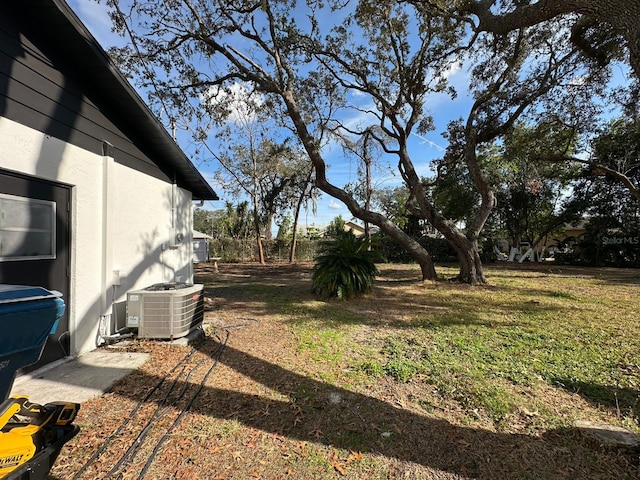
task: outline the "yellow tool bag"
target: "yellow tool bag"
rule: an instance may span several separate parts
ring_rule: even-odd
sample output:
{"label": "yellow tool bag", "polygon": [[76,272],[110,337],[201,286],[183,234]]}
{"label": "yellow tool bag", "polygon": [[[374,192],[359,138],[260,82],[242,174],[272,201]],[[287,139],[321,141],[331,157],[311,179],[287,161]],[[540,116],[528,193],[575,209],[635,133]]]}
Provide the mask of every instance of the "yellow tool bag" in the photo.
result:
{"label": "yellow tool bag", "polygon": [[17,396],[6,399],[0,406],[0,479],[7,480],[45,480],[63,445],[78,433],[79,427],[72,424],[80,407],[78,403],[64,402],[54,402],[41,405],[29,402],[27,396]]}

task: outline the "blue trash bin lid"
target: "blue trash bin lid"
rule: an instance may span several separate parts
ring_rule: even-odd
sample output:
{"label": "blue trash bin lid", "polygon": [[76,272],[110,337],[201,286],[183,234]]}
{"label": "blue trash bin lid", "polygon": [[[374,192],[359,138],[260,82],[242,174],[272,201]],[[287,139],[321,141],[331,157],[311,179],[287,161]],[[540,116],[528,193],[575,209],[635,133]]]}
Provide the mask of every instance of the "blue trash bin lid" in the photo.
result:
{"label": "blue trash bin lid", "polygon": [[12,303],[26,301],[31,301],[43,299],[57,298],[63,296],[60,292],[48,290],[42,287],[35,286],[15,285],[0,284],[0,304]]}

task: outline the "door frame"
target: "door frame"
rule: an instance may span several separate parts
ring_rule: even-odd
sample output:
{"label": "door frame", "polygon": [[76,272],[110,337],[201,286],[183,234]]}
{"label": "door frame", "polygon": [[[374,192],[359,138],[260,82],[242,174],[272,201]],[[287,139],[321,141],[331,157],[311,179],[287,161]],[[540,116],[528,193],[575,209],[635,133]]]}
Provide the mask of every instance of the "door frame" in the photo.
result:
{"label": "door frame", "polygon": [[26,284],[39,286],[62,293],[66,308],[64,314],[60,319],[57,331],[48,338],[40,359],[37,363],[24,369],[24,371],[29,371],[56,360],[72,354],[72,333],[69,311],[72,303],[70,278],[72,249],[71,223],[72,215],[72,186],[67,184],[0,168],[0,193],[39,200],[54,201],[56,205],[55,232],[55,259],[33,259],[0,261],[0,283]]}

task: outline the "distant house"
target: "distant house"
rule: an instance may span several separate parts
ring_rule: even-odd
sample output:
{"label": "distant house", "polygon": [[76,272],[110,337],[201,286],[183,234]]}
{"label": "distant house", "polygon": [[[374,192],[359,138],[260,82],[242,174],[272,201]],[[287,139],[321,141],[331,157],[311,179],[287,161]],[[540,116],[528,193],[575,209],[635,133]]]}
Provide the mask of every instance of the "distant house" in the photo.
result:
{"label": "distant house", "polygon": [[583,237],[587,231],[586,224],[588,223],[584,220],[583,220],[575,224],[565,224],[563,228],[564,232],[564,238],[572,238],[577,240]]}
{"label": "distant house", "polygon": [[580,242],[584,237],[587,232],[587,220],[581,220],[576,223],[571,224],[567,223],[553,236],[546,239],[542,246],[543,246],[550,251],[553,252],[559,249],[562,250]]}
{"label": "distant house", "polygon": [[192,201],[217,200],[216,194],[162,126],[64,0],[2,0],[0,8],[0,283],[39,285],[62,292],[67,309],[55,335],[49,338],[41,363],[91,350],[101,343],[101,335],[124,327],[126,292],[166,281],[193,282]]}
{"label": "distant house", "polygon": [[[344,226],[345,231],[350,231],[357,237],[365,236],[366,232],[365,227],[352,221],[347,221]],[[380,230],[378,226],[369,224],[369,230],[371,234],[376,233]]]}
{"label": "distant house", "polygon": [[305,237],[311,239],[315,239],[322,238],[325,234],[326,228],[328,227],[324,226],[309,225],[305,226],[298,226],[297,232],[300,237]]}
{"label": "distant house", "polygon": [[359,237],[365,235],[365,230],[364,226],[358,224],[351,221],[347,221],[344,225],[344,230],[352,232],[356,237]]}

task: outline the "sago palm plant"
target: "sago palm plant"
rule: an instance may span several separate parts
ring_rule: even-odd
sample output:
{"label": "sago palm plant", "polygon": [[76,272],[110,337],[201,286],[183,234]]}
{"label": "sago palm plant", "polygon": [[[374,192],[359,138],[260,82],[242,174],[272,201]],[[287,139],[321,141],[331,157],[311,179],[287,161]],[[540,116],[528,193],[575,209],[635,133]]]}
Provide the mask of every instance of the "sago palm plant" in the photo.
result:
{"label": "sago palm plant", "polygon": [[375,263],[378,258],[378,254],[369,248],[371,244],[366,238],[357,238],[350,232],[344,232],[332,239],[321,243],[319,253],[315,259],[316,264],[313,269],[312,286],[313,292],[325,298],[335,298],[344,299],[371,291],[375,276],[379,273]]}

